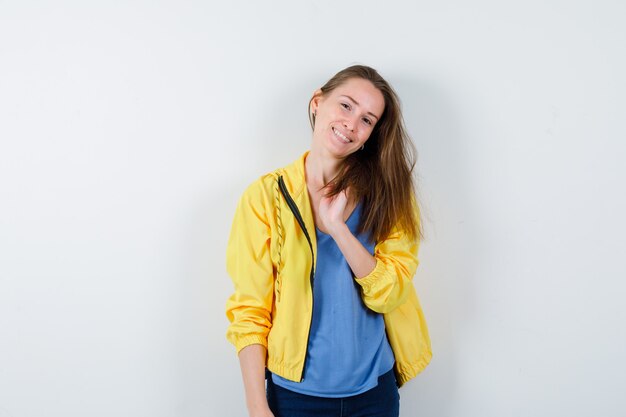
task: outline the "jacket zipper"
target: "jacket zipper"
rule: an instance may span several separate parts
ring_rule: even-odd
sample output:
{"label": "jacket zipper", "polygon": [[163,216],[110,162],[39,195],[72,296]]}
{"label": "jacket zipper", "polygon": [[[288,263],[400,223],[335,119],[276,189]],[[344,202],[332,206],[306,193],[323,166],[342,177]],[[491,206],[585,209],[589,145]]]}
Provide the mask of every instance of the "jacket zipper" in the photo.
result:
{"label": "jacket zipper", "polygon": [[[282,175],[278,177],[278,182],[279,188],[302,230],[306,238],[310,248],[312,257],[312,263],[310,273],[311,299],[312,303],[312,308],[307,338],[307,351],[308,349],[308,345],[312,323],[314,299],[313,293],[314,287],[314,279],[315,257],[313,250],[311,239],[299,210],[286,188]],[[303,377],[307,356],[305,353],[300,381],[302,382],[304,378]]]}

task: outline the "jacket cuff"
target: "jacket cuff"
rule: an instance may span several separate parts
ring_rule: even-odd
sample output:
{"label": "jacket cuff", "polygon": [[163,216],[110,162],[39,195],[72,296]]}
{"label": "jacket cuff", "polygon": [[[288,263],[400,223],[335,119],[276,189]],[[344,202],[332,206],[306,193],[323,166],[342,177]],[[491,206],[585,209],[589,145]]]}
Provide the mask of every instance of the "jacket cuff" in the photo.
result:
{"label": "jacket cuff", "polygon": [[376,265],[373,271],[369,274],[364,277],[360,278],[355,278],[356,282],[362,287],[365,293],[369,293],[372,287],[378,283],[380,279],[385,273],[385,265],[380,259],[376,259]]}
{"label": "jacket cuff", "polygon": [[234,344],[238,354],[244,348],[250,345],[257,344],[263,345],[267,350],[267,339],[265,336],[257,335],[249,335],[236,339]]}

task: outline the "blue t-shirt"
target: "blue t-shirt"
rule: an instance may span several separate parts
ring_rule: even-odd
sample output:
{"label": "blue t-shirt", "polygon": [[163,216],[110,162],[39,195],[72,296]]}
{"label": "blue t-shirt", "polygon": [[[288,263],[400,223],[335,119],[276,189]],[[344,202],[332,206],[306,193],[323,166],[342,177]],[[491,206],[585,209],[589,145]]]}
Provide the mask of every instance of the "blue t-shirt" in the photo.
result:
{"label": "blue t-shirt", "polygon": [[[345,397],[359,394],[376,386],[378,377],[392,369],[395,360],[385,332],[383,316],[367,308],[361,298],[360,287],[354,280],[354,276],[347,262],[332,237],[316,229],[317,243],[317,259],[314,280],[314,292],[313,315],[308,344],[306,361],[303,381],[299,383],[287,380],[272,373],[272,380],[276,385],[303,394],[324,397]],[[369,240],[369,233],[356,233],[361,213],[360,203],[346,222],[347,226],[368,251],[373,254],[375,244]]]}

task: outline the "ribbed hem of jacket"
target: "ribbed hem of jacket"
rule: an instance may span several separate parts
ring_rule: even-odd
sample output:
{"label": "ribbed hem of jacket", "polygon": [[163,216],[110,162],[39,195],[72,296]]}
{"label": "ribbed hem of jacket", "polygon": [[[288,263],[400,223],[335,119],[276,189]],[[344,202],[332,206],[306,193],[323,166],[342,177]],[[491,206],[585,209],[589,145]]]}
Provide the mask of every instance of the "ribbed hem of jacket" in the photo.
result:
{"label": "ribbed hem of jacket", "polygon": [[252,335],[245,336],[231,340],[235,346],[236,350],[238,354],[244,348],[250,345],[257,344],[263,345],[267,350],[267,338],[261,335],[252,334]]}
{"label": "ribbed hem of jacket", "polygon": [[296,382],[300,382],[302,374],[302,366],[289,367],[277,362],[276,360],[268,359],[267,367],[271,372],[284,378]]}
{"label": "ribbed hem of jacket", "polygon": [[374,269],[367,275],[361,278],[356,278],[357,283],[361,285],[365,291],[370,291],[372,286],[377,284],[380,280],[380,276],[384,275],[386,265],[381,261],[377,259]]}
{"label": "ribbed hem of jacket", "polygon": [[394,367],[398,387],[402,386],[411,379],[415,377],[426,368],[432,358],[432,352],[428,351],[423,354],[421,358],[417,361],[409,364],[400,364],[396,363]]}

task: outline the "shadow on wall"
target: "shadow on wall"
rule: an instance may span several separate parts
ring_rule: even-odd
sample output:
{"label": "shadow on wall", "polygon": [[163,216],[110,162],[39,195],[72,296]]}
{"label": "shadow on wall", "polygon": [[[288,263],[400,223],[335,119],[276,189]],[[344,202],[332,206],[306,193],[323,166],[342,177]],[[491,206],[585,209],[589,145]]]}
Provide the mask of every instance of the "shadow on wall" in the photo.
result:
{"label": "shadow on wall", "polygon": [[230,140],[240,142],[236,154],[221,155],[219,175],[206,181],[206,188],[199,191],[194,205],[189,208],[181,257],[186,260],[187,270],[179,279],[178,296],[182,298],[179,305],[184,306],[176,320],[177,326],[171,330],[176,352],[187,352],[174,367],[179,389],[176,413],[181,415],[200,412],[209,415],[220,412],[230,415],[247,415],[243,387],[235,349],[226,339],[227,319],[225,313],[226,301],[233,291],[233,285],[226,272],[226,246],[237,202],[248,185],[265,173],[289,163],[301,155],[310,146],[310,129],[306,116],[306,107],[309,97],[307,87],[283,85],[270,95],[259,93],[254,97],[267,101],[255,103],[253,116],[247,113],[241,127]]}
{"label": "shadow on wall", "polygon": [[463,356],[463,346],[457,342],[458,335],[466,331],[472,320],[472,290],[479,260],[472,258],[467,262],[467,251],[478,231],[472,229],[479,214],[477,209],[473,207],[468,180],[469,163],[465,149],[469,146],[455,109],[446,93],[446,89],[418,76],[399,75],[392,82],[402,101],[405,121],[418,151],[416,170],[418,193],[422,207],[424,227],[426,236],[420,250],[420,264],[414,281],[424,309],[432,340],[433,359],[425,371],[401,390],[403,415],[410,416],[415,409],[421,415],[444,416],[454,415],[455,410],[449,409],[459,387],[459,362]]}

